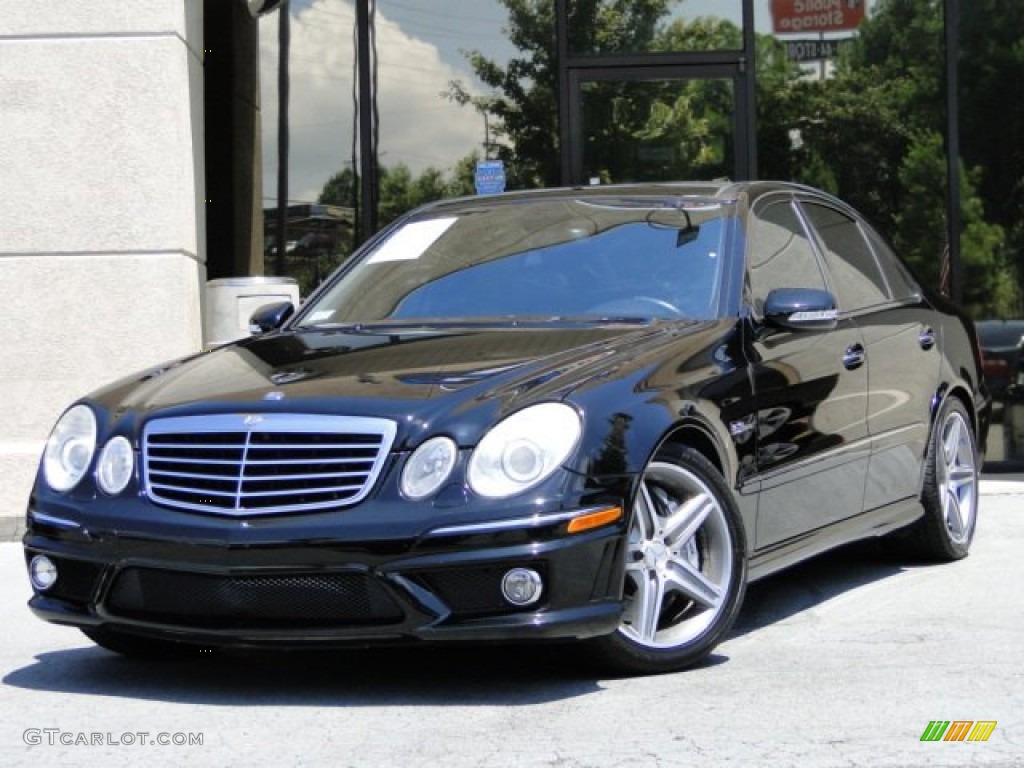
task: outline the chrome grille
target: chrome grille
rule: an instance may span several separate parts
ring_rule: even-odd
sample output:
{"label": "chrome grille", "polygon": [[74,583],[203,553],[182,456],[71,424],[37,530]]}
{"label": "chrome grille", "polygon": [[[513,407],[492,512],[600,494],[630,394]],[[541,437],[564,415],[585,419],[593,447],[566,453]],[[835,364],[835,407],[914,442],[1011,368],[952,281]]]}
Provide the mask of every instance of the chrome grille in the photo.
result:
{"label": "chrome grille", "polygon": [[356,504],[370,492],[388,455],[397,429],[394,422],[383,419],[302,414],[224,414],[157,419],[150,422],[144,429],[143,454],[146,493],[155,503],[178,508],[241,516],[312,510]]}

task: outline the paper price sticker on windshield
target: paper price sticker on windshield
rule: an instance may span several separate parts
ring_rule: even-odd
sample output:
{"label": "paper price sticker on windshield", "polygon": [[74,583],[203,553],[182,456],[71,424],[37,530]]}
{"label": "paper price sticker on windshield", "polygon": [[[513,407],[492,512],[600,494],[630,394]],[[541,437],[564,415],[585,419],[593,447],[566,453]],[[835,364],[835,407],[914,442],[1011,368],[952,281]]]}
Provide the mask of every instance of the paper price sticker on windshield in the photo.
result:
{"label": "paper price sticker on windshield", "polygon": [[457,217],[444,217],[427,220],[410,222],[389,236],[367,260],[367,264],[395,261],[416,260],[457,221]]}

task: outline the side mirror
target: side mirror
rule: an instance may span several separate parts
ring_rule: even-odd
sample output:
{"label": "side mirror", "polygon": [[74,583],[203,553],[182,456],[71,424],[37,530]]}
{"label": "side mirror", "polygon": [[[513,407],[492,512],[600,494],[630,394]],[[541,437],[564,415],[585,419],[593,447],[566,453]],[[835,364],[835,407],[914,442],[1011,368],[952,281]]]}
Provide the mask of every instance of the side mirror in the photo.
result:
{"label": "side mirror", "polygon": [[265,333],[277,329],[294,313],[295,309],[292,303],[288,301],[266,305],[259,308],[250,316],[249,332],[253,334]]}
{"label": "side mirror", "polygon": [[836,327],[838,314],[834,297],[829,291],[815,289],[795,288],[772,289],[765,301],[763,311],[765,322],[773,327],[796,331],[803,330],[829,330]]}

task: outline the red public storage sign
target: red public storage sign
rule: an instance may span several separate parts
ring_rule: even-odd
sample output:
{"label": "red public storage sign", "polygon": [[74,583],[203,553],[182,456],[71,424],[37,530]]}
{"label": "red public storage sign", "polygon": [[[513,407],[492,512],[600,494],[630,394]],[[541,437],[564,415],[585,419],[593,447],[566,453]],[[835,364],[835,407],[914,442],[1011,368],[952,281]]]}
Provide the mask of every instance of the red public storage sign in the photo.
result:
{"label": "red public storage sign", "polygon": [[772,0],[771,5],[774,34],[793,34],[848,31],[856,29],[864,19],[866,0]]}

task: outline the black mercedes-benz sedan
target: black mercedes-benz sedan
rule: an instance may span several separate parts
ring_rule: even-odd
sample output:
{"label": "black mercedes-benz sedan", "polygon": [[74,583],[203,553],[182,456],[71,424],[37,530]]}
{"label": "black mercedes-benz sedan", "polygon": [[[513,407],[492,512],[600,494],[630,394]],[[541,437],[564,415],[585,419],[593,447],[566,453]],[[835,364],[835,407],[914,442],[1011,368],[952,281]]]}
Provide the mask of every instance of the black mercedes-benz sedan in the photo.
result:
{"label": "black mercedes-benz sedan", "polygon": [[847,542],[880,535],[929,559],[954,560],[967,555],[977,524],[979,453],[989,414],[973,328],[958,310],[922,288],[876,232],[846,204],[807,187],[759,182],[589,187],[445,201],[416,210],[376,236],[300,306],[266,306],[252,318],[261,334],[118,381],[72,404],[52,430],[28,506],[25,558],[34,593],[29,606],[42,619],[78,627],[101,646],[123,653],[155,656],[231,647],[332,647],[413,641],[575,639],[607,663],[638,673],[676,669],[701,661],[722,638],[740,610],[746,583]]}

